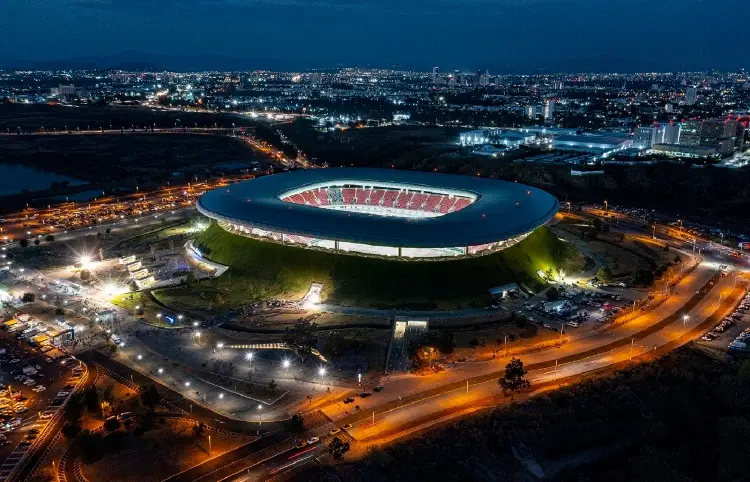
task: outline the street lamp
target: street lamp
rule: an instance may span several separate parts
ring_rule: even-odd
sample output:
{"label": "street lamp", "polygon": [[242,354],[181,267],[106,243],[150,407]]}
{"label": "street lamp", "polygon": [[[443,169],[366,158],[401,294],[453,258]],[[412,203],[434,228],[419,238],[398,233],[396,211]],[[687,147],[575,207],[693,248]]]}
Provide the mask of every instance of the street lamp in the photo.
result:
{"label": "street lamp", "polygon": [[245,359],[249,361],[249,367],[251,370],[252,366],[252,360],[254,356],[254,353],[252,352],[247,352],[245,355]]}
{"label": "street lamp", "polygon": [[689,315],[685,314],[684,314],[682,318],[683,320],[683,328],[685,328],[687,320],[689,319]]}
{"label": "street lamp", "polygon": [[188,381],[185,382],[185,387],[188,388],[189,388],[189,387],[191,383]]}
{"label": "street lamp", "polygon": [[606,200],[604,200],[605,208],[605,213],[608,212],[608,201]]}
{"label": "street lamp", "polygon": [[284,369],[288,369],[289,368],[291,363],[288,359],[284,359],[282,363],[282,365]]}
{"label": "street lamp", "polygon": [[157,370],[159,374],[162,374],[164,370],[163,368],[158,368],[158,370]]}

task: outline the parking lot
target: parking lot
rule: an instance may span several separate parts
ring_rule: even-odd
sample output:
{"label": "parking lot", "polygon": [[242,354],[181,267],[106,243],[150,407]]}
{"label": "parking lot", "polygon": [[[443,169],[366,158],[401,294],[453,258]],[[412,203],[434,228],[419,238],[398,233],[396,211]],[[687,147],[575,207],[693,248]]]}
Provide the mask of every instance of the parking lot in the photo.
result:
{"label": "parking lot", "polygon": [[698,343],[704,346],[721,351],[728,351],[734,353],[750,352],[750,311],[750,294],[748,292],[732,314],[728,316],[712,329],[700,338]]}
{"label": "parking lot", "polygon": [[79,378],[70,370],[81,373],[76,361],[68,356],[54,359],[43,354],[24,342],[20,342],[14,335],[6,330],[0,330],[0,457],[4,459],[13,452],[31,445],[47,423],[68,398],[74,385]]}
{"label": "parking lot", "polygon": [[557,285],[559,299],[524,304],[522,310],[517,311],[517,315],[557,332],[564,331],[570,328],[575,329],[595,328],[614,319],[617,315],[625,310],[632,309],[633,299],[625,296],[632,294],[625,292],[625,287],[620,285],[595,288],[591,286],[569,285]]}

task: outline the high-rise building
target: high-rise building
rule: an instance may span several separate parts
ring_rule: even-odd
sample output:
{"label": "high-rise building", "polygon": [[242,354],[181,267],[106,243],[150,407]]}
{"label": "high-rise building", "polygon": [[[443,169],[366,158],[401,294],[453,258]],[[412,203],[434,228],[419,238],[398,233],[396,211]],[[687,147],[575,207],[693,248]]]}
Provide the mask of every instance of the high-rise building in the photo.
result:
{"label": "high-rise building", "polygon": [[703,121],[700,133],[700,143],[705,145],[716,146],[720,154],[729,154],[734,151],[736,145],[737,127],[737,120],[732,118],[722,118],[718,119],[710,119]]}
{"label": "high-rise building", "polygon": [[633,143],[633,147],[643,149],[648,149],[652,147],[657,143],[657,127],[636,127],[634,134]]}
{"label": "high-rise building", "polygon": [[555,101],[552,99],[547,99],[545,102],[544,112],[544,116],[545,120],[553,120],[554,116],[554,111]]}
{"label": "high-rise building", "polygon": [[661,136],[657,135],[657,143],[664,144],[680,144],[681,129],[681,125],[678,123],[671,123],[671,122],[667,124],[662,124],[660,127],[660,135]]}
{"label": "high-rise building", "polygon": [[691,87],[687,87],[685,95],[685,101],[686,105],[693,105],[696,103],[697,99],[697,87],[693,86],[689,86]]}
{"label": "high-rise building", "polygon": [[742,150],[744,146],[745,140],[748,130],[748,119],[744,118],[737,122],[736,147],[738,150]]}
{"label": "high-rise building", "polygon": [[700,141],[702,144],[713,145],[724,139],[733,138],[736,136],[737,128],[737,121],[734,119],[708,119],[703,121],[701,126]]}
{"label": "high-rise building", "polygon": [[437,66],[434,66],[432,72],[432,84],[434,85],[438,83],[438,74],[439,70]]}
{"label": "high-rise building", "polygon": [[682,122],[680,130],[679,141],[680,145],[692,146],[696,146],[700,144],[701,134],[701,129],[702,121],[693,119]]}
{"label": "high-rise building", "polygon": [[536,119],[539,114],[539,109],[537,105],[528,105],[526,108],[526,114],[528,118],[532,119]]}
{"label": "high-rise building", "polygon": [[657,144],[678,144],[680,139],[680,124],[668,123],[666,124],[658,124],[648,127],[637,127],[634,133],[633,143],[633,147],[644,149],[648,149]]}

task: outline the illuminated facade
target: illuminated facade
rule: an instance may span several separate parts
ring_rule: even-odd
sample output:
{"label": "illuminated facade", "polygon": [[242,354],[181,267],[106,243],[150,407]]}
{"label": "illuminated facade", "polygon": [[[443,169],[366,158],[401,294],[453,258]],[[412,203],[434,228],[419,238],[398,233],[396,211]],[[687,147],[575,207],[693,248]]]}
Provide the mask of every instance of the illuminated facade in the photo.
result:
{"label": "illuminated facade", "polygon": [[507,248],[521,241],[532,231],[553,217],[558,207],[557,200],[546,192],[519,184],[460,176],[394,170],[338,168],[298,171],[243,182],[206,193],[197,203],[198,210],[219,223],[227,231],[260,240],[330,252],[411,260],[438,260],[483,255]]}

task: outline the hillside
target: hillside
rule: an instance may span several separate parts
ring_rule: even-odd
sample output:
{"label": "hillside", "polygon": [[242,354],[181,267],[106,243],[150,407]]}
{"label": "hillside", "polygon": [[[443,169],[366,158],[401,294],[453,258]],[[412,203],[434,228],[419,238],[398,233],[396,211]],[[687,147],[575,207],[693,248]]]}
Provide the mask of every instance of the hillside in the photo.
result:
{"label": "hillside", "polygon": [[522,242],[501,252],[481,257],[441,262],[415,262],[393,261],[347,255],[340,255],[258,241],[227,232],[214,223],[196,239],[195,244],[212,260],[231,267],[230,272],[236,284],[242,284],[246,299],[270,297],[295,297],[304,294],[312,282],[324,283],[324,296],[330,301],[370,306],[420,306],[424,307],[471,306],[485,306],[489,288],[513,281],[523,282],[532,287],[540,287],[541,281],[536,274],[537,270],[566,266],[579,261],[580,256],[572,247],[561,241],[545,226],[539,228]]}

